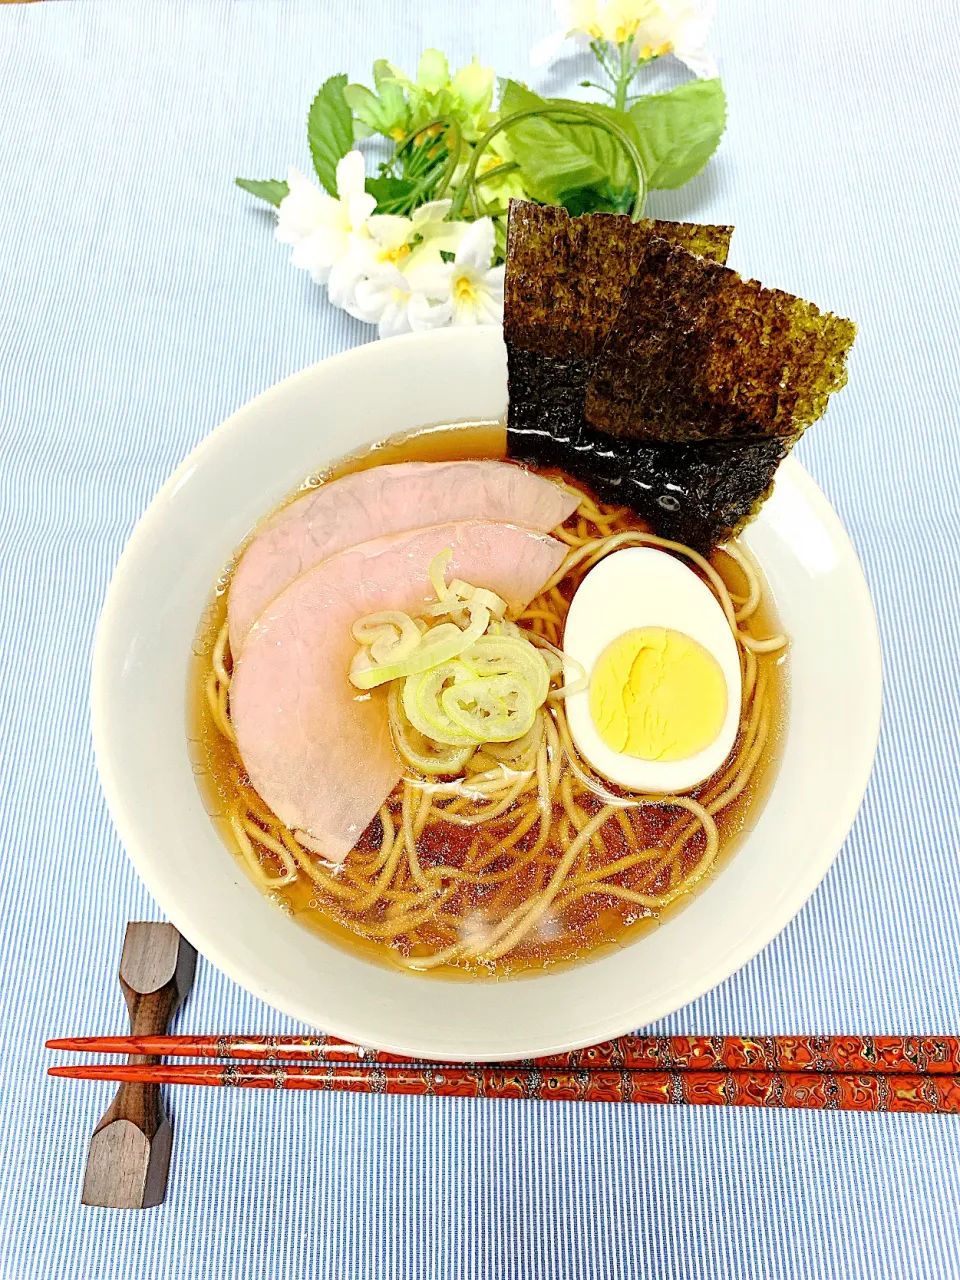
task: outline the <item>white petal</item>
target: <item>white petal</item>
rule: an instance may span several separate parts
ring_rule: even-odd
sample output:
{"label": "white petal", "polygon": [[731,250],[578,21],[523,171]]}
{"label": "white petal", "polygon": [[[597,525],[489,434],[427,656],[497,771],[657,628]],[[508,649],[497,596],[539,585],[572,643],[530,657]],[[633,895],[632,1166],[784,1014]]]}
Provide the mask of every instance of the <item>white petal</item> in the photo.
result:
{"label": "white petal", "polygon": [[327,281],[329,298],[334,305],[347,310],[355,306],[356,292],[357,286],[364,277],[364,264],[349,252],[342,260],[332,267]]}
{"label": "white petal", "polygon": [[305,265],[308,261],[315,279],[325,280],[333,266],[346,256],[349,250],[350,238],[345,230],[339,228],[319,227],[295,249],[294,254],[302,253]]}
{"label": "white petal", "polygon": [[371,216],[366,223],[366,229],[383,249],[392,250],[399,248],[411,237],[416,221],[396,215],[380,215]]}
{"label": "white petal", "polygon": [[442,263],[441,251],[454,255],[458,249],[470,224],[460,220],[451,222],[431,223],[418,229],[422,239],[414,248],[406,268],[409,275],[410,268],[428,263],[433,265]]}
{"label": "white petal", "polygon": [[348,304],[343,306],[343,310],[352,317],[364,323],[373,324],[377,323],[377,317],[371,317],[365,308],[361,308],[355,299]]}
{"label": "white petal", "polygon": [[442,223],[452,207],[452,200],[446,199],[425,203],[413,213],[412,220],[418,231],[423,231],[426,224],[435,224]]}
{"label": "white petal", "polygon": [[300,196],[321,195],[321,190],[311,179],[307,177],[292,164],[288,169],[287,182],[290,196]]}
{"label": "white petal", "polygon": [[455,263],[459,266],[471,267],[479,271],[484,271],[489,268],[495,245],[495,232],[492,219],[486,216],[470,224],[456,252]]}
{"label": "white petal", "polygon": [[337,193],[341,200],[364,192],[365,176],[365,164],[363,156],[359,150],[351,150],[337,163],[336,174]]}
{"label": "white petal", "polygon": [[501,265],[488,271],[484,278],[484,285],[486,290],[492,298],[498,299],[502,306],[504,294],[504,286],[505,266]]}
{"label": "white petal", "polygon": [[410,332],[411,326],[406,301],[396,301],[388,305],[381,316],[379,324],[379,335],[382,339]]}
{"label": "white petal", "polygon": [[379,240],[369,234],[369,222],[358,231],[352,231],[349,236],[349,253],[358,263],[363,265],[363,274],[371,275],[378,271],[384,264],[383,254],[384,250]]}
{"label": "white petal", "polygon": [[393,289],[381,280],[369,278],[357,282],[349,314],[368,323],[377,323],[392,299]]}
{"label": "white petal", "polygon": [[348,221],[352,229],[357,230],[363,227],[376,208],[376,197],[365,193],[351,195],[347,201]]}
{"label": "white petal", "polygon": [[384,264],[367,280],[360,283],[357,287],[358,304],[373,307],[380,319],[387,308],[400,309],[405,312],[411,296],[411,288],[408,280],[393,264]]}
{"label": "white petal", "polygon": [[295,243],[290,258],[291,265],[299,269],[312,270],[317,258],[313,245],[305,238]]}
{"label": "white petal", "polygon": [[289,193],[281,202],[277,214],[276,238],[283,243],[296,244],[322,223],[329,204],[337,204],[293,167],[289,167],[288,174]]}
{"label": "white petal", "polygon": [[716,78],[720,73],[716,62],[712,55],[704,48],[696,48],[688,49],[677,46],[673,50],[674,56],[688,68],[696,76],[701,79],[709,79]]}
{"label": "white petal", "polygon": [[718,74],[716,62],[707,49],[708,34],[715,7],[713,0],[658,0],[657,11],[643,24],[637,34],[637,42],[642,45],[648,43],[655,46],[668,42],[673,46],[672,54],[700,78],[712,78]]}
{"label": "white petal", "polygon": [[502,323],[503,315],[503,301],[502,294],[499,299],[492,294],[481,298],[478,303],[478,323],[485,324],[497,324]]}
{"label": "white petal", "polygon": [[331,258],[322,232],[314,232],[294,245],[290,261],[296,267],[309,271],[313,279],[318,283],[325,283],[333,262]]}
{"label": "white petal", "polygon": [[453,264],[441,263],[418,266],[414,269],[409,269],[407,275],[412,289],[426,298],[440,302],[447,301],[450,297],[454,269]]}
{"label": "white petal", "polygon": [[473,305],[462,305],[454,308],[451,324],[455,327],[466,327],[475,326],[480,322],[478,318],[478,309]]}
{"label": "white petal", "polygon": [[445,326],[450,323],[453,313],[453,305],[451,300],[434,304],[430,303],[422,293],[414,293],[411,298],[407,310],[411,329],[415,332],[421,332]]}

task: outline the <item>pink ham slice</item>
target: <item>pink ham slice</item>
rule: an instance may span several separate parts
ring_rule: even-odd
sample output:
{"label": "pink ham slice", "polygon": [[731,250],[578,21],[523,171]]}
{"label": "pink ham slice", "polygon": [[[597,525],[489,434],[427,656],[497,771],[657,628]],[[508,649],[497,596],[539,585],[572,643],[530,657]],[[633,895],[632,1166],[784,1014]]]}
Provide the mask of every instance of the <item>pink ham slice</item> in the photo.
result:
{"label": "pink ham slice", "polygon": [[361,542],[382,536],[442,522],[475,519],[512,522],[542,531],[554,529],[575,510],[578,500],[554,483],[512,464],[495,461],[459,461],[451,462],[415,462],[385,465],[349,475],[321,486],[280,511],[246,549],[235,570],[228,603],[230,650],[237,657],[255,620],[292,581],[327,558]]}
{"label": "pink ham slice", "polygon": [[276,598],[252,628],[234,670],[230,692],[230,710],[240,752],[253,786],[271,808],[311,848],[332,862],[342,862],[402,776],[391,740],[384,689],[361,695],[348,681],[348,668],[356,648],[350,628],[360,616],[383,609],[403,610],[415,616],[433,595],[428,573],[433,557],[449,547],[454,554],[447,574],[498,592],[516,612],[529,603],[559,566],[567,548],[542,532],[503,523],[468,521],[433,526],[371,540],[332,557],[297,579]]}

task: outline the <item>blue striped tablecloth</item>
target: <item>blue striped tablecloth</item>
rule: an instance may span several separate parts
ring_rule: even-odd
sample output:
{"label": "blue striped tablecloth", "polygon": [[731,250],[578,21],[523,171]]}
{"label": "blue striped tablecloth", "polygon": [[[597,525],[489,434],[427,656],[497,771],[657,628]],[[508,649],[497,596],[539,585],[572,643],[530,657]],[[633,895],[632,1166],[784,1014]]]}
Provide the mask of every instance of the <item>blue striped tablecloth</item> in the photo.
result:
{"label": "blue striped tablecloth", "polygon": [[[165,3],[76,2],[0,7],[0,613],[2,750],[0,1280],[96,1279],[555,1280],[860,1277],[939,1280],[960,1275],[960,1120],[939,1118],[183,1091],[169,1100],[177,1137],[166,1205],[144,1214],[82,1208],[78,1202],[87,1138],[112,1089],[45,1080],[44,1036],[123,1029],[115,972],[125,921],[158,915],[118,843],[98,792],[87,725],[88,668],[94,624],[111,570],[136,519],[171,468],[225,415],[276,380],[371,333],[332,309],[270,236],[270,217],[232,186],[233,175],[280,176],[289,159],[307,167],[304,109],[320,81],[340,68],[364,77],[378,55],[410,68],[428,43],[526,76],[528,50],[553,24],[547,0],[446,5],[439,0],[181,0]],[[715,39],[731,103],[729,130],[719,157],[691,188],[651,202],[662,215],[736,223],[731,264],[860,321],[849,386],[800,452],[841,513],[862,556],[880,615],[886,667],[885,725],[875,777],[858,823],[827,880],[792,925],[745,970],[659,1028],[693,1033],[960,1032],[960,662],[957,175],[960,32],[954,0],[721,0]],[[289,1032],[297,1029],[201,962],[182,1029]],[[568,63],[539,82],[562,92],[584,73]]]}

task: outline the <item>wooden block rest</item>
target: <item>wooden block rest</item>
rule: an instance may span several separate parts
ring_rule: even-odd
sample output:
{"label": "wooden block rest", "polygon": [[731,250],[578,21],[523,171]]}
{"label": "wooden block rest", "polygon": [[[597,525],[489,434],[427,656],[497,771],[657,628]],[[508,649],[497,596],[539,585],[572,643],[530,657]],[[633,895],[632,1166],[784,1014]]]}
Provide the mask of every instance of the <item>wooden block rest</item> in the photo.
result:
{"label": "wooden block rest", "polygon": [[[83,1204],[121,1208],[146,1208],[160,1204],[164,1198],[171,1151],[172,1133],[158,1084],[123,1083],[92,1135],[87,1160],[82,1197]],[[168,923],[132,922],[127,925],[118,977],[128,1009],[131,1033],[135,1035],[165,1034],[172,1016],[193,983],[197,951]],[[156,1064],[161,1060],[156,1056],[129,1056],[129,1064]]]}

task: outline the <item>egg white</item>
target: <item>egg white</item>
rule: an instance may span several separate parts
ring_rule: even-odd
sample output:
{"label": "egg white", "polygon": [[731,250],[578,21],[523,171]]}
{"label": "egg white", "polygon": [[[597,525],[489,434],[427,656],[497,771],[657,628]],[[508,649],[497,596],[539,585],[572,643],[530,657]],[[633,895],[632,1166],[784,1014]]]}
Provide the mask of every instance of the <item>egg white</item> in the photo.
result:
{"label": "egg white", "polygon": [[[668,553],[654,548],[639,547],[620,550],[605,558],[587,574],[572,600],[565,625],[563,651],[582,666],[590,678],[599,657],[611,642],[626,631],[654,625],[683,632],[705,648],[719,664],[727,689],[727,711],[718,737],[699,753],[678,761],[647,761],[615,751],[603,742],[591,715],[588,689],[566,698],[566,710],[571,734],[581,754],[603,777],[633,791],[660,794],[687,792],[719,770],[729,755],[736,740],[740,718],[742,692],[738,647],[719,602],[694,572]],[[577,673],[571,662],[566,668],[566,680],[575,680]]]}

